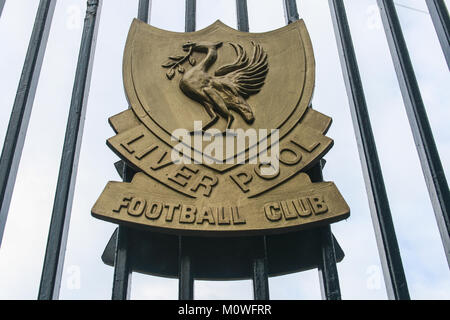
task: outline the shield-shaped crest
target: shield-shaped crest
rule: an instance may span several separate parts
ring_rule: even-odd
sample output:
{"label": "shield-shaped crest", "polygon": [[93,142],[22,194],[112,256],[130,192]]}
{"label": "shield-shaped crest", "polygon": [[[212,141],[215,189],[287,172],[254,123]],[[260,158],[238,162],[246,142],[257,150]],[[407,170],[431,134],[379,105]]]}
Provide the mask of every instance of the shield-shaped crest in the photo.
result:
{"label": "shield-shaped crest", "polygon": [[[135,19],[130,30],[125,49],[123,71],[125,88],[130,106],[145,126],[166,143],[174,147],[178,142],[172,138],[172,133],[179,128],[185,128],[189,131],[194,131],[194,121],[201,121],[204,127],[216,128],[221,131],[238,128],[245,130],[250,129],[278,129],[281,140],[297,124],[310,104],[313,92],[315,72],[315,64],[311,42],[304,22],[300,20],[280,29],[263,33],[246,33],[235,30],[218,21],[203,30],[187,33],[168,32],[154,27]],[[222,153],[222,158],[211,164],[217,171],[227,170],[231,165],[214,165],[237,155],[228,151]],[[247,145],[247,158],[251,148],[257,145]]]}
{"label": "shield-shaped crest", "polygon": [[[280,29],[264,33],[246,33],[235,30],[218,21],[203,30],[190,33],[178,33],[161,30],[134,19],[130,30],[124,54],[123,72],[125,91],[131,108],[108,119],[116,134],[106,142],[118,154],[125,163],[137,172],[130,183],[109,182],[92,210],[93,216],[110,221],[144,226],[151,229],[182,234],[223,235],[280,233],[338,221],[349,216],[349,209],[333,182],[312,182],[307,172],[332,148],[333,140],[325,136],[332,119],[311,108],[315,71],[315,65],[312,47],[304,22],[300,20]],[[183,155],[193,158],[192,162],[174,161],[179,145],[183,143],[174,132],[181,129],[189,133],[195,142],[188,147],[195,152]],[[215,153],[208,153],[212,161],[196,162],[196,154],[204,155],[210,146],[211,131],[216,137],[224,137],[225,143],[214,145]],[[252,139],[228,134],[234,130],[245,132],[267,132]],[[230,151],[228,139],[245,140],[244,148],[233,145]],[[269,174],[263,171],[272,165],[277,168]],[[270,161],[261,155],[270,150]]]}

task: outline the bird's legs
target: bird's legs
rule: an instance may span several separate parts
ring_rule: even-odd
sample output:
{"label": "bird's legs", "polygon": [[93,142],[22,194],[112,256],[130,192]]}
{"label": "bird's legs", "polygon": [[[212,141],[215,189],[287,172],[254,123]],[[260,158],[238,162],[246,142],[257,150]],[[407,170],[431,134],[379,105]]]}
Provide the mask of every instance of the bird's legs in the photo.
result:
{"label": "bird's legs", "polygon": [[227,120],[227,129],[230,129],[231,126],[233,121],[234,121],[234,117],[231,113],[223,99],[214,89],[210,88],[204,88],[203,90],[213,102],[217,110],[217,112],[224,116]]}
{"label": "bird's legs", "polygon": [[204,101],[202,105],[203,105],[208,115],[210,116],[211,120],[208,122],[202,127],[202,131],[195,131],[195,130],[190,132],[190,135],[195,135],[200,133],[204,133],[207,130],[218,121],[219,117],[216,113],[213,108],[213,105],[208,102]]}
{"label": "bird's legs", "polygon": [[205,131],[207,130],[218,121],[219,117],[213,109],[213,106],[209,103],[205,102],[204,104],[205,108],[206,111],[211,118],[211,120],[203,126],[202,130]]}
{"label": "bird's legs", "polygon": [[234,117],[231,112],[229,112],[227,122],[227,129],[230,129],[233,122],[234,121]]}

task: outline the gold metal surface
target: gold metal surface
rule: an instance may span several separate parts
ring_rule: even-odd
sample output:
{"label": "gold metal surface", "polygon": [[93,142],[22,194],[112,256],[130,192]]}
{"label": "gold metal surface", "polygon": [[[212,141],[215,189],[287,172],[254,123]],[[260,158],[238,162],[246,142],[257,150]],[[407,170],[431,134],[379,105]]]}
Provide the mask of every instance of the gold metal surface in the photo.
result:
{"label": "gold metal surface", "polygon": [[[183,45],[183,50],[189,52],[183,56],[170,56],[168,61],[162,66],[170,70],[165,74],[170,81],[174,77],[176,68],[183,76],[179,83],[180,88],[185,95],[198,102],[204,107],[211,119],[202,129],[206,130],[216,123],[221,115],[227,120],[227,129],[231,128],[234,117],[230,110],[237,111],[246,123],[251,124],[255,121],[254,112],[245,99],[259,92],[264,84],[268,70],[268,60],[267,55],[260,45],[253,43],[253,58],[249,59],[245,50],[240,44],[230,43],[238,56],[234,63],[225,65],[219,68],[212,75],[207,72],[217,60],[218,50],[224,42],[211,42],[205,41],[197,43],[189,41]],[[196,66],[196,60],[191,56],[195,52],[203,52],[207,55]],[[182,65],[187,60],[192,67],[186,72]]]}
{"label": "gold metal surface", "polygon": [[[264,33],[246,33],[235,30],[218,21],[205,29],[190,33],[178,33],[157,29],[135,19],[131,26],[125,49],[123,71],[125,91],[131,108],[108,119],[116,135],[107,141],[108,146],[122,159],[138,172],[131,183],[109,182],[91,211],[95,217],[113,222],[143,226],[151,229],[182,234],[214,235],[265,234],[295,230],[338,221],[349,217],[349,207],[332,182],[312,183],[307,173],[332,147],[333,141],[325,136],[332,119],[310,108],[315,79],[315,64],[311,42],[304,23],[300,20],[280,29]],[[205,138],[207,129],[214,129],[221,137],[230,129],[279,129],[279,142],[271,135],[245,139],[243,150],[237,147],[237,137],[226,136],[224,145],[216,145],[213,152],[204,157],[213,137]],[[181,141],[171,134],[179,128],[185,128],[194,141],[186,164],[176,163],[171,157],[173,148],[179,148]],[[270,176],[261,173],[266,164],[254,154],[265,142],[269,153],[278,148],[279,170]],[[193,121],[202,121],[202,127],[196,128]],[[233,149],[228,148],[228,142],[232,142]],[[209,160],[199,163],[198,159]]]}

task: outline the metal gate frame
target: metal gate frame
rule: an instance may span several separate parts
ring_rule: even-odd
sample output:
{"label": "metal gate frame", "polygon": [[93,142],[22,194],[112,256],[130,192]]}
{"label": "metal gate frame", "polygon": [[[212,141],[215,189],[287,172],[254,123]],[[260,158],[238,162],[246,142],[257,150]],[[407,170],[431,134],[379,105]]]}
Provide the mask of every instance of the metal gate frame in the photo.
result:
{"label": "metal gate frame", "polygon": [[[389,299],[402,300],[410,299],[406,279],[388,200],[357,61],[343,0],[328,0],[350,107],[372,219]],[[65,253],[85,115],[102,4],[103,0],[88,0],[62,156],[38,298],[43,300],[58,299]],[[390,50],[424,176],[442,240],[448,264],[450,265],[450,192],[437,149],[393,0],[377,0]],[[40,0],[38,9],[6,135],[0,160],[0,245],[2,239],[37,86],[55,7],[57,0]],[[332,229],[328,226],[316,229],[320,236],[320,262],[318,268],[323,300],[341,300]],[[131,230],[119,225],[114,259],[113,300],[124,300],[129,298],[132,268],[128,249]],[[255,300],[269,300],[267,249],[268,237],[258,237],[259,247],[252,264],[254,296]],[[425,0],[447,63],[450,69],[450,20],[444,0]],[[194,299],[194,285],[193,268],[188,239],[179,236],[179,299],[185,300]],[[247,0],[236,0],[238,30],[245,32],[249,31]],[[196,0],[186,0],[185,31],[196,31]],[[286,21],[287,25],[299,19],[296,0],[283,0]],[[137,18],[148,23],[150,18],[151,0],[139,0]],[[120,160],[115,165],[124,181],[130,181],[135,173]],[[321,161],[310,173],[313,182],[322,181],[322,168],[325,162]],[[6,1],[0,0],[0,17]]]}

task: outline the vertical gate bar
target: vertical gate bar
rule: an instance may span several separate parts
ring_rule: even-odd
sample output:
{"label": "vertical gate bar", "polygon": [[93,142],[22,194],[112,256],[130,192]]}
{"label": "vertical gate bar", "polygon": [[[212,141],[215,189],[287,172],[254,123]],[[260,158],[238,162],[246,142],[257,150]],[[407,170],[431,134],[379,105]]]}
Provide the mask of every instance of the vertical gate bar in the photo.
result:
{"label": "vertical gate bar", "polygon": [[128,250],[130,241],[130,236],[131,230],[128,228],[123,226],[119,226],[118,229],[114,261],[114,272],[113,281],[112,296],[111,300],[128,300],[129,298],[131,288],[132,270],[131,261]]}
{"label": "vertical gate bar", "polygon": [[249,32],[249,22],[248,13],[247,0],[236,0],[236,6],[237,22],[238,30],[245,32]]}
{"label": "vertical gate bar", "polygon": [[299,16],[296,1],[294,0],[285,0],[283,1],[285,16],[286,24],[289,24],[298,20],[299,20]]}
{"label": "vertical gate bar", "polygon": [[[258,237],[257,245],[256,254],[253,260],[252,271],[253,277],[254,300],[269,300],[269,290],[268,273],[267,250],[267,240],[265,236],[261,237]],[[247,0],[236,0],[237,22],[238,30],[245,32],[249,32],[249,24],[248,13]]]}
{"label": "vertical gate bar", "polygon": [[417,81],[410,58],[393,0],[377,0],[380,10],[385,31],[398,79],[408,117],[427,186],[441,236],[448,264],[450,265],[450,193],[445,175],[436,145]]}
{"label": "vertical gate bar", "polygon": [[[128,227],[119,225],[115,252],[114,263],[113,288],[112,289],[112,300],[128,300],[130,295],[132,274],[132,265],[131,258],[129,254],[131,231]],[[121,175],[124,182],[131,182],[135,172],[132,168],[123,163],[122,175]]]}
{"label": "vertical gate bar", "polygon": [[236,0],[237,18],[237,22],[238,30],[245,32],[249,32],[249,24],[248,15],[247,0]]}
{"label": "vertical gate bar", "polygon": [[258,244],[256,250],[256,254],[253,261],[253,282],[254,300],[270,300],[269,290],[268,273],[267,248],[267,240],[265,236],[259,238],[262,240]]}
{"label": "vertical gate bar", "polygon": [[[335,250],[330,226],[327,227],[319,228],[318,231],[320,233],[321,247],[319,269],[319,279],[321,283],[321,290],[323,299],[332,300],[340,300],[341,298],[339,279],[337,271]],[[294,22],[299,19],[298,9],[295,0],[284,0],[284,5],[286,21],[287,24]],[[326,161],[322,159],[319,164],[310,171],[310,175],[313,182],[323,181],[322,168]]]}
{"label": "vertical gate bar", "polygon": [[5,2],[6,0],[0,0],[0,18],[5,4]]}
{"label": "vertical gate bar", "polygon": [[152,0],[139,0],[138,9],[138,14],[137,18],[142,21],[149,23],[150,19],[150,12],[152,4]]}
{"label": "vertical gate bar", "polygon": [[[131,231],[128,227],[119,225],[114,261],[114,270],[112,294],[112,300],[128,300],[130,295],[132,274],[132,260],[129,253],[132,229]],[[152,0],[139,0],[137,18],[140,20],[148,23],[150,19]],[[131,182],[135,173],[136,172],[122,160],[122,172],[121,177],[124,182]]]}
{"label": "vertical gate bar", "polygon": [[410,299],[406,280],[394,227],[380,163],[374,138],[359,70],[344,4],[342,0],[329,0],[329,5],[344,79],[346,86],[356,139],[371,212],[372,220],[374,227],[388,295],[389,299]]}
{"label": "vertical gate bar", "polygon": [[446,6],[444,0],[425,0],[434,26],[444,54],[447,64],[450,70],[450,20],[448,11]]}
{"label": "vertical gate bar", "polygon": [[185,11],[185,32],[192,32],[196,30],[196,0],[186,0],[185,5],[186,6]]}
{"label": "vertical gate bar", "polygon": [[[318,229],[321,249],[319,264],[319,276],[322,298],[325,300],[341,300],[341,295],[339,279],[337,267],[336,257],[334,243],[330,224]],[[323,182],[323,177],[322,170],[325,164],[325,160],[322,159],[316,166],[312,168],[309,172],[312,182]]]}
{"label": "vertical gate bar", "polygon": [[192,253],[190,249],[190,243],[188,239],[184,237],[180,236],[179,239],[179,300],[194,300],[194,282],[192,260]]}
{"label": "vertical gate bar", "polygon": [[86,14],[80,48],[69,114],[56,191],[43,268],[38,297],[41,300],[57,299],[59,295],[60,284],[66,247],[76,177],[84,122],[94,58],[96,39],[102,0],[88,0]]}
{"label": "vertical gate bar", "polygon": [[[179,235],[178,258],[178,265],[179,287],[179,300],[194,300],[194,282],[192,260],[190,245],[188,238]],[[185,32],[194,32],[196,28],[196,0],[186,0],[185,5]]]}
{"label": "vertical gate bar", "polygon": [[[37,12],[19,83],[7,130],[0,159],[0,245],[1,245],[12,195],[25,139],[40,73],[47,44],[52,20],[56,4],[56,0],[41,0]],[[3,8],[4,0],[1,4],[1,9]]]}
{"label": "vertical gate bar", "polygon": [[319,267],[319,275],[322,298],[324,300],[341,300],[341,294],[338,273],[337,267],[335,250],[331,227],[330,225],[320,228],[320,237],[321,253]]}

